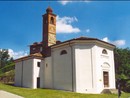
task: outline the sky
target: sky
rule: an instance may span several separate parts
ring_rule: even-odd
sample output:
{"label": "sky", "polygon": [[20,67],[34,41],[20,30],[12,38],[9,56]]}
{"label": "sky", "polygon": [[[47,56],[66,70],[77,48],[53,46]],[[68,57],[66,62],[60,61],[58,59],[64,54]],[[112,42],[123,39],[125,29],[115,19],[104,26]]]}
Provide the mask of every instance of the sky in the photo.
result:
{"label": "sky", "polygon": [[0,48],[3,49],[7,49],[9,50],[9,54],[15,59],[29,54],[29,45],[33,44],[34,42],[38,42],[42,41],[42,15],[46,13],[46,10],[50,5],[53,10],[53,13],[57,15],[57,21],[56,34],[57,40],[63,41],[83,36],[95,38],[111,43],[115,45],[120,48],[125,48],[130,47],[130,1],[93,1],[89,0],[91,1],[0,1]]}

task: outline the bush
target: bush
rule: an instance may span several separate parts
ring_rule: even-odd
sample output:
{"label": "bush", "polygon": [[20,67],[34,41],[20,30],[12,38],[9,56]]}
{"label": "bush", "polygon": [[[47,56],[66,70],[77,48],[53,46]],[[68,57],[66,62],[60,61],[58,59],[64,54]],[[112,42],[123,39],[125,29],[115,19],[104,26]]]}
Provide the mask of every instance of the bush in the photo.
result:
{"label": "bush", "polygon": [[4,67],[0,69],[0,74],[2,74],[11,70],[14,70],[15,68],[15,64],[13,63],[9,63],[11,64],[7,65]]}

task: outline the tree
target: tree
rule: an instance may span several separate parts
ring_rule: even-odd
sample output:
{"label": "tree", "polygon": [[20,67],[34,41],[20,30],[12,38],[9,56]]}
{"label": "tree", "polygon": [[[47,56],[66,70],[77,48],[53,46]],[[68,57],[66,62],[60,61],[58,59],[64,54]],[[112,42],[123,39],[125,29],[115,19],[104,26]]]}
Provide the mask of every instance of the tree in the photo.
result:
{"label": "tree", "polygon": [[6,65],[9,61],[10,60],[9,57],[10,57],[8,53],[8,50],[6,49],[0,49],[0,68],[1,68]]}
{"label": "tree", "polygon": [[128,48],[122,49],[116,48],[114,51],[115,61],[116,75],[116,79],[119,80],[120,80],[121,87],[121,91],[122,90],[126,92],[130,92],[130,49]]}

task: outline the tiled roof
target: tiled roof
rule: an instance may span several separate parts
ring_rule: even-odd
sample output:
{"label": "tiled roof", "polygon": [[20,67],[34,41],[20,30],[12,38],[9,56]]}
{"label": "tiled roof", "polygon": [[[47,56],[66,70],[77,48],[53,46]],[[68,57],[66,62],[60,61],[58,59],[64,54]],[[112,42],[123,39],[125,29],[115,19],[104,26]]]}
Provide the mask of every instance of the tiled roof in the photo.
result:
{"label": "tiled roof", "polygon": [[15,60],[14,61],[14,62],[18,62],[23,60],[27,60],[32,58],[43,59],[43,55],[40,53],[34,53],[36,54],[31,54],[27,56],[22,57]]}
{"label": "tiled roof", "polygon": [[42,57],[42,54],[40,53],[36,53],[34,54],[30,54],[31,56],[35,56]]}
{"label": "tiled roof", "polygon": [[102,42],[106,44],[108,44],[115,47],[116,46],[112,44],[98,39],[96,38],[85,37],[81,36],[82,37],[75,38],[62,42],[58,43],[54,45],[51,46],[54,46],[64,43],[77,40],[96,40],[100,42]]}
{"label": "tiled roof", "polygon": [[28,46],[30,46],[41,45],[44,43],[42,42],[35,42],[31,45]]}

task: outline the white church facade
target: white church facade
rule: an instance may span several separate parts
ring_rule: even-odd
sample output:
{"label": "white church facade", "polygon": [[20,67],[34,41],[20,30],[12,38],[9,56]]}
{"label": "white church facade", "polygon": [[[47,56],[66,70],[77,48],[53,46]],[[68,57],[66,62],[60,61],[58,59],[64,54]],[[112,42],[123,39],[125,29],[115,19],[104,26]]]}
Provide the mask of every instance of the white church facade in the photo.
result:
{"label": "white church facade", "polygon": [[71,91],[81,93],[90,93],[97,94],[101,93],[104,89],[115,89],[115,74],[114,57],[113,50],[115,46],[109,43],[103,41],[96,38],[81,37],[68,40],[64,42],[56,41],[56,15],[55,15],[50,7],[48,7],[46,11],[46,14],[43,15],[43,38],[42,42],[37,43],[37,42],[33,43],[30,47],[30,53],[28,56],[20,58],[15,60],[15,86],[18,86],[32,88],[34,89],[39,88],[47,88],[54,89]]}

